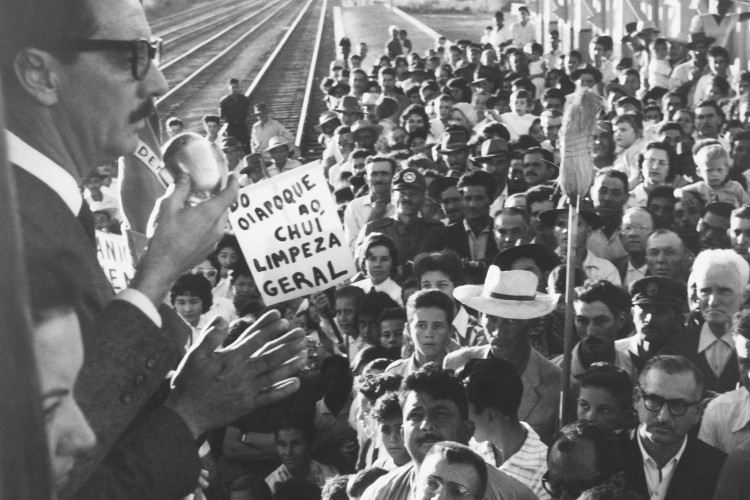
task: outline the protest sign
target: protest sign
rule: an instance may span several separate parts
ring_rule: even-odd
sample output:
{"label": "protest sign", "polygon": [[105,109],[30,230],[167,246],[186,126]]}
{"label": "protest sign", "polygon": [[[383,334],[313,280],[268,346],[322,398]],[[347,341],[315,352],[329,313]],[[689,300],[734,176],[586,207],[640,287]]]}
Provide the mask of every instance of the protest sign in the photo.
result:
{"label": "protest sign", "polygon": [[238,200],[230,213],[230,221],[265,304],[270,305],[310,294],[342,283],[355,272],[354,261],[345,240],[335,201],[331,194],[319,161],[293,169],[240,190]]}
{"label": "protest sign", "polygon": [[116,292],[128,288],[130,281],[134,275],[134,271],[126,243],[124,237],[120,235],[96,231],[97,256],[99,263]]}

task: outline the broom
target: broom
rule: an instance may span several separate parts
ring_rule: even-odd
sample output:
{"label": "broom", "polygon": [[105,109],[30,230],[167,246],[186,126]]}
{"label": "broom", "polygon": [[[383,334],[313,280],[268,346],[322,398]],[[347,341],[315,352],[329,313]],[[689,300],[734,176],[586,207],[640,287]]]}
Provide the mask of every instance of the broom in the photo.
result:
{"label": "broom", "polygon": [[567,100],[560,135],[560,146],[561,162],[559,178],[559,186],[570,204],[568,226],[568,240],[566,270],[566,290],[565,294],[566,306],[564,340],[563,370],[559,414],[559,421],[561,426],[565,424],[570,407],[569,385],[571,373],[571,361],[574,333],[574,327],[572,302],[575,272],[577,231],[580,201],[587,193],[593,182],[594,172],[592,153],[592,139],[599,113],[603,107],[603,99],[590,89],[580,86]]}

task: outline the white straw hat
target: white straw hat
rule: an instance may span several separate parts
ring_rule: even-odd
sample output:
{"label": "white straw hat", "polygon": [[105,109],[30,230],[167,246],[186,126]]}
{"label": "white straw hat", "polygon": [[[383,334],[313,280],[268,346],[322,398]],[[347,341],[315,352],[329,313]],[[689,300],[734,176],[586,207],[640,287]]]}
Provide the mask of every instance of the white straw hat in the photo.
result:
{"label": "white straw hat", "polygon": [[499,267],[492,265],[488,270],[484,285],[467,285],[456,287],[453,293],[455,298],[467,306],[489,315],[511,319],[530,319],[540,317],[548,314],[554,310],[558,301],[558,296],[541,293],[537,292],[538,280],[537,276],[531,272],[519,270],[507,271],[501,271]]}

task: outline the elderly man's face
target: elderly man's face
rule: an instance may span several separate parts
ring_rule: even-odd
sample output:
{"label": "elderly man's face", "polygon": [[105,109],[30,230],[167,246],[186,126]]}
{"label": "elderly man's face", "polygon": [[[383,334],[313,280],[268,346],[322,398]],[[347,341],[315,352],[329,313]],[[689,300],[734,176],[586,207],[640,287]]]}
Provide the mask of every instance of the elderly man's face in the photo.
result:
{"label": "elderly man's face", "polygon": [[[153,98],[167,91],[167,82],[153,61],[143,80],[136,80],[131,72],[130,52],[126,51],[89,51],[80,53],[72,64],[63,64],[56,61],[53,67],[56,84],[55,104],[51,109],[53,114],[52,118],[61,132],[74,134],[75,148],[85,152],[92,167],[110,162],[117,157],[132,153],[136,148],[138,131],[146,126],[146,119],[153,110]],[[88,38],[95,39],[133,40],[152,37],[143,9],[137,0],[104,0],[87,3],[96,23],[97,30]]]}
{"label": "elderly man's face", "polygon": [[684,279],[685,261],[685,249],[680,237],[673,233],[667,234],[656,234],[648,238],[646,250],[646,256],[648,268],[653,275],[671,278],[680,281]]}
{"label": "elderly man's face", "polygon": [[485,336],[487,339],[494,355],[513,352],[515,347],[525,340],[524,336],[530,324],[531,320],[527,320],[503,318],[482,313],[480,320],[485,332]]}
{"label": "elderly man's face", "polygon": [[633,211],[625,214],[623,218],[619,236],[625,250],[630,254],[644,254],[646,250],[646,245],[649,235],[653,230],[653,222],[650,215],[641,211]]}
{"label": "elderly man's face", "polygon": [[712,265],[706,270],[694,271],[691,280],[694,284],[694,291],[697,296],[698,304],[702,316],[709,325],[725,326],[730,323],[732,317],[740,308],[744,299],[744,287],[734,266],[726,265]]}

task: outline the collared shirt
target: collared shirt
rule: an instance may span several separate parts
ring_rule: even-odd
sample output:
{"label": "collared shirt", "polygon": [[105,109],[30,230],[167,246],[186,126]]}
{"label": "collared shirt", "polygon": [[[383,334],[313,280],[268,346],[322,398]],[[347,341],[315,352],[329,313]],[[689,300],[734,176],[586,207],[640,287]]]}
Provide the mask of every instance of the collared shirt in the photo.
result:
{"label": "collared shirt", "polygon": [[[308,482],[322,488],[328,479],[338,475],[336,469],[332,467],[313,460],[311,460],[308,474],[306,480]],[[286,481],[292,478],[291,474],[283,464],[266,477],[265,481],[275,495],[278,484]]]}
{"label": "collared shirt", "polygon": [[[637,374],[637,370],[633,365],[632,361],[627,353],[615,349],[615,354],[614,365],[624,370],[635,380]],[[571,364],[571,377],[573,378],[584,373],[586,369],[583,364],[580,353],[581,345],[580,342],[572,349]],[[561,368],[562,368],[564,355],[561,355],[551,360],[553,364]]]}
{"label": "collared shirt", "polygon": [[[354,254],[356,250],[356,244],[357,238],[361,230],[367,223],[372,212],[373,206],[371,195],[368,194],[355,199],[348,203],[344,213],[344,233],[350,249]],[[385,217],[393,217],[395,214],[395,208],[393,204],[389,202]]]}
{"label": "collared shirt", "polygon": [[717,338],[711,330],[709,324],[704,322],[701,328],[698,349],[699,354],[705,351],[706,359],[711,369],[718,379],[721,375],[727,363],[731,358],[734,351],[734,344],[732,338],[731,332],[727,331],[722,337]]}
{"label": "collared shirt", "polygon": [[512,30],[510,25],[504,24],[503,28],[498,31],[497,26],[493,27],[492,31],[487,38],[487,42],[493,46],[493,49],[497,49],[499,45],[504,43],[509,40],[512,40],[513,35]]}
{"label": "collared shirt", "polygon": [[597,257],[589,250],[586,257],[583,262],[583,269],[587,277],[591,280],[599,280],[604,279],[609,281],[616,286],[621,286],[621,279],[619,273],[614,265],[607,260]]}
{"label": "collared shirt", "polygon": [[257,152],[262,154],[264,158],[270,158],[270,154],[264,151],[268,146],[269,142],[272,137],[279,136],[287,140],[291,144],[290,148],[294,149],[294,138],[290,132],[279,122],[272,118],[268,118],[266,123],[261,125],[260,121],[253,123],[251,135],[251,147],[253,152]]}
{"label": "collared shirt", "polygon": [[367,293],[374,289],[376,291],[385,293],[400,306],[404,306],[402,299],[402,289],[394,280],[389,277],[386,280],[379,284],[375,285],[369,277],[351,284],[363,290]]}
{"label": "collared shirt", "polygon": [[625,276],[624,288],[628,289],[629,285],[634,282],[641,278],[645,277],[648,270],[648,265],[646,264],[638,268],[634,267],[628,258],[627,264],[627,268]]}
{"label": "collared shirt", "polygon": [[602,229],[598,229],[592,232],[587,241],[587,249],[598,257],[611,261],[627,255],[619,235],[620,235],[620,227],[613,232],[608,238]]}
{"label": "collared shirt", "polygon": [[739,444],[750,438],[750,393],[744,386],[732,391],[722,394],[710,401],[704,413],[698,437],[704,442],[721,450],[728,454]]}
{"label": "collared shirt", "polygon": [[[58,195],[77,218],[83,203],[83,199],[75,178],[66,170],[28,144],[13,133],[6,130],[6,142],[8,150],[8,158],[10,162],[26,171],[44,183]],[[141,292],[135,289],[127,288],[116,295],[115,299],[123,300],[132,304],[142,311],[159,329],[163,323],[155,305]]]}
{"label": "collared shirt", "polygon": [[687,436],[684,437],[683,443],[678,452],[660,469],[642,445],[640,433],[637,433],[637,440],[643,460],[643,466],[650,497],[650,500],[664,500],[676,468],[686,447],[687,441]]}
{"label": "collared shirt", "polygon": [[542,485],[542,476],[547,472],[547,455],[548,447],[541,440],[536,432],[525,422],[520,422],[527,432],[526,438],[520,449],[514,454],[501,462],[503,455],[502,451],[493,443],[488,441],[478,442],[472,438],[469,444],[470,448],[482,457],[486,462],[518,480],[532,490],[539,500],[546,500],[551,498]]}
{"label": "collared shirt", "polygon": [[491,204],[489,214],[494,219],[495,214],[504,207],[504,204],[507,199],[509,195],[508,185],[506,181],[506,184],[503,190]]}
{"label": "collared shirt", "polygon": [[463,221],[464,228],[467,234],[470,253],[472,260],[477,261],[483,260],[485,258],[487,245],[491,230],[491,224],[489,224],[482,229],[478,236],[475,233],[471,228],[465,218]]}

